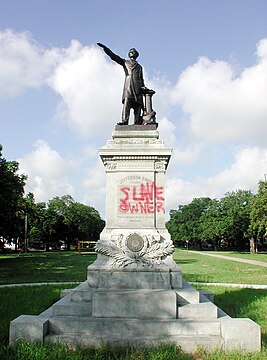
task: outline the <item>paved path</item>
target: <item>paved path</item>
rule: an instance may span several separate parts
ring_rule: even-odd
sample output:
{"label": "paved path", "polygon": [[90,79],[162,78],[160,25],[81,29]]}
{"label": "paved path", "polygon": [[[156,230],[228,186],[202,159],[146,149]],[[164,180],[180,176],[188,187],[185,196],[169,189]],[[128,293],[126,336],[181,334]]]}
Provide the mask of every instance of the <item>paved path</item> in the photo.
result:
{"label": "paved path", "polygon": [[219,286],[242,288],[259,289],[267,290],[267,285],[255,284],[243,284],[225,283],[216,283],[198,282],[188,282],[192,285],[196,285]]}
{"label": "paved path", "polygon": [[52,285],[58,285],[73,284],[77,284],[77,285],[81,283],[82,282],[42,282],[40,283],[26,283],[10,284],[6,284],[0,285],[0,288],[7,287],[11,287],[28,286],[35,286]]}
{"label": "paved path", "polygon": [[263,262],[254,260],[252,260],[241,258],[232,257],[223,255],[206,253],[206,252],[197,251],[189,250],[189,252],[196,253],[202,255],[203,255],[220,258],[222,259],[235,261],[243,263],[247,263],[248,264],[260,266],[267,267],[267,262]]}
{"label": "paved path", "polygon": [[[267,285],[253,284],[243,284],[223,283],[217,283],[197,282],[189,282],[190,284],[195,285],[200,285],[217,286],[221,286],[234,287],[241,288],[262,289],[267,290]],[[29,286],[33,286],[54,285],[59,285],[70,284],[77,285],[81,283],[82,282],[43,282],[41,283],[28,283],[10,284],[6,284],[0,285],[0,288],[10,287]]]}

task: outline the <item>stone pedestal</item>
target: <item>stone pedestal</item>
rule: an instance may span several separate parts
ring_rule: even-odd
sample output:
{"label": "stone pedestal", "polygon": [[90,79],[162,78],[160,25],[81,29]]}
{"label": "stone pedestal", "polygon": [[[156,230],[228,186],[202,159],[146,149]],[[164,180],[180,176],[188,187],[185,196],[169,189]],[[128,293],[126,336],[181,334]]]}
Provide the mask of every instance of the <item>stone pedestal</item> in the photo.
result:
{"label": "stone pedestal", "polygon": [[96,245],[97,260],[88,267],[87,280],[74,289],[62,291],[62,298],[50,308],[38,316],[21,316],[10,323],[10,345],[19,340],[34,342],[62,342],[74,346],[100,345],[104,342],[114,345],[129,345],[134,346],[159,344],[161,342],[174,342],[186,351],[195,351],[199,345],[209,350],[220,348],[228,350],[239,349],[246,351],[260,351],[260,327],[249,319],[232,319],[209,300],[213,297],[209,292],[198,292],[182,279],[181,268],[173,261],[172,254],[174,248],[165,224],[165,209],[164,178],[172,150],[165,147],[159,136],[156,123],[148,125],[116,126],[112,139],[99,152],[105,168],[107,178],[106,225]]}
{"label": "stone pedestal", "polygon": [[106,225],[96,246],[98,257],[95,263],[88,267],[88,283],[91,288],[132,289],[165,289],[178,288],[182,286],[182,277],[181,268],[172,260],[173,245],[165,225],[165,203],[164,178],[171,154],[172,149],[166,148],[160,139],[156,124],[151,125],[117,126],[110,141],[99,152],[106,171]]}

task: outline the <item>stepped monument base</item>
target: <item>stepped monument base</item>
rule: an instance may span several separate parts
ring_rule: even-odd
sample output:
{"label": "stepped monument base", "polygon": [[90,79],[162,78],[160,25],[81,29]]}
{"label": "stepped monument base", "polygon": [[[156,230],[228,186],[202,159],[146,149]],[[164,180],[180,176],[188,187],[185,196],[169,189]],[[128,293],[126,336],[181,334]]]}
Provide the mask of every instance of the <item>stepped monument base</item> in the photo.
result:
{"label": "stepped monument base", "polygon": [[199,345],[208,350],[219,348],[227,350],[240,349],[244,351],[259,351],[261,347],[260,336],[260,327],[250,319],[233,319],[213,304],[209,291],[197,291],[182,278],[182,270],[173,260],[172,255],[174,248],[165,224],[165,207],[164,178],[172,150],[165,147],[159,136],[156,124],[116,126],[112,139],[99,152],[105,168],[107,181],[106,208],[106,225],[96,245],[97,260],[88,267],[87,280],[72,290],[63,290],[61,299],[51,307],[38,316],[21,315],[10,323],[10,345],[20,340],[31,342],[61,342],[74,346],[79,345],[84,346],[101,344],[142,346],[153,345],[163,342],[174,343],[181,346],[184,351],[194,352]]}

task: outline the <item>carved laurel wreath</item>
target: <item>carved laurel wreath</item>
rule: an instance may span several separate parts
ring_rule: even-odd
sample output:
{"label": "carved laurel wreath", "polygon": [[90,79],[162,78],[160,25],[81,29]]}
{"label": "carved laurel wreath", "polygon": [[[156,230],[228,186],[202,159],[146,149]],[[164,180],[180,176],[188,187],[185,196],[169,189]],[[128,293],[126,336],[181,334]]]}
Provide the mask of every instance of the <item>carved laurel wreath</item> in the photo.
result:
{"label": "carved laurel wreath", "polygon": [[156,264],[161,264],[164,257],[173,253],[174,247],[171,241],[166,241],[162,243],[157,241],[153,240],[148,241],[148,247],[144,246],[139,252],[134,252],[126,247],[121,246],[121,239],[116,243],[112,241],[104,240],[100,240],[96,243],[95,250],[96,252],[107,256],[111,258],[110,268],[115,267],[124,267],[128,265],[136,263],[138,265],[151,267]]}

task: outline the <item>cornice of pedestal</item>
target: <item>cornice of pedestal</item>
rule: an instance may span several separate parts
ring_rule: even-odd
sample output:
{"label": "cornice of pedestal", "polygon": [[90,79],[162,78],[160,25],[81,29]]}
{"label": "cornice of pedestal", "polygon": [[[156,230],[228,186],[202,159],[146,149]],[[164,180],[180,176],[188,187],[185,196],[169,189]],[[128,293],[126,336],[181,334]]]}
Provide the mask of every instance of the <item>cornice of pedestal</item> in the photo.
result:
{"label": "cornice of pedestal", "polygon": [[128,130],[118,131],[115,130],[112,134],[112,138],[114,139],[119,138],[153,138],[158,139],[159,137],[159,132],[155,130],[140,131],[136,130],[126,131]]}
{"label": "cornice of pedestal", "polygon": [[125,156],[137,159],[137,158],[152,157],[156,158],[164,156],[165,157],[170,157],[172,153],[173,148],[164,148],[166,147],[158,148],[140,147],[138,148],[103,148],[99,149],[99,153],[100,157],[106,156],[113,157],[120,157]]}
{"label": "cornice of pedestal", "polygon": [[99,149],[99,154],[107,172],[111,172],[123,170],[135,171],[146,170],[158,172],[165,172],[167,168],[173,149],[165,146],[163,141],[159,137],[159,133],[156,126],[149,125],[149,126],[126,125],[124,126],[116,126],[114,133],[113,131],[112,140],[108,141],[106,146]]}
{"label": "cornice of pedestal", "polygon": [[150,156],[134,157],[122,156],[120,157],[101,157],[104,165],[107,172],[128,171],[128,172],[137,171],[153,171],[159,173],[165,173],[169,162],[169,157],[156,157]]}
{"label": "cornice of pedestal", "polygon": [[156,123],[150,123],[152,124],[142,125],[116,125],[115,127],[115,131],[113,132],[113,136],[120,136],[124,137],[124,135],[129,136],[135,136],[137,135],[141,137],[144,136],[159,136],[159,134],[157,130],[158,124]]}

